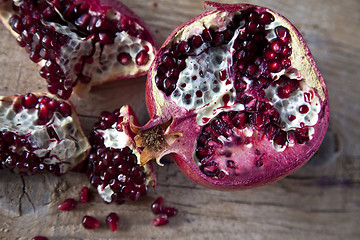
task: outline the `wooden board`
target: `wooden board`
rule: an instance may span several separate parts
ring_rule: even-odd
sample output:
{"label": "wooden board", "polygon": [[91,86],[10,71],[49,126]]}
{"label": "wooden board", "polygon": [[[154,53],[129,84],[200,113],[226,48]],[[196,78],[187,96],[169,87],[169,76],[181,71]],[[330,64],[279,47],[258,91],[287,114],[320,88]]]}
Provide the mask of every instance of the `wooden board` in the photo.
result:
{"label": "wooden board", "polygon": [[[59,178],[49,175],[31,176],[19,176],[3,170],[0,175],[0,239],[29,239],[37,235],[44,235],[51,239],[233,239],[300,239],[315,239],[319,240],[342,239],[359,239],[360,231],[358,224],[360,220],[360,87],[360,28],[360,1],[356,0],[338,1],[334,0],[274,0],[270,1],[247,1],[267,6],[289,18],[302,32],[327,83],[330,98],[331,116],[330,126],[324,142],[319,151],[308,164],[295,173],[276,183],[257,189],[233,192],[220,192],[210,190],[197,186],[181,174],[173,163],[169,162],[163,167],[155,167],[159,183],[157,189],[149,191],[149,196],[137,202],[123,205],[105,204],[92,189],[92,203],[80,206],[72,212],[58,212],[57,205],[70,196],[77,198],[81,187],[89,184],[86,177],[73,173]],[[81,117],[85,130],[89,131],[101,111],[114,109],[124,104],[132,104],[142,123],[148,121],[144,100],[145,77],[110,83],[92,90],[88,96],[83,99],[72,98]],[[39,68],[29,60],[24,49],[19,48],[10,33],[0,24],[0,95],[7,95],[32,91],[46,91],[45,82],[38,75]],[[175,1],[169,0],[141,1],[127,0],[123,2],[145,19],[156,34],[159,45],[175,27],[204,10],[202,0],[187,0]],[[176,206],[180,213],[166,226],[157,228],[152,225],[153,216],[150,210],[150,205],[156,196],[164,196],[168,205]],[[103,221],[109,212],[117,212],[121,219],[119,232],[112,233]],[[81,225],[81,218],[87,214],[98,218],[103,222],[98,230],[85,230]]]}

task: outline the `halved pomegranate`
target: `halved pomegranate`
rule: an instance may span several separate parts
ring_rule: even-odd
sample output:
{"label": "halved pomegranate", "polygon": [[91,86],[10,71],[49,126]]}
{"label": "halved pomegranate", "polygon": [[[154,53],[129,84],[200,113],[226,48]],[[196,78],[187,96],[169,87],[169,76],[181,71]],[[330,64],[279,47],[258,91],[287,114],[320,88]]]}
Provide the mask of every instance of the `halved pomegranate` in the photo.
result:
{"label": "halved pomegranate", "polygon": [[140,155],[139,149],[135,147],[135,144],[133,139],[134,135],[130,130],[130,122],[138,123],[136,117],[132,109],[128,106],[124,106],[120,109],[118,109],[111,113],[107,112],[102,112],[99,122],[96,123],[93,130],[90,134],[89,138],[92,148],[88,161],[86,172],[90,179],[91,184],[96,188],[99,194],[105,202],[113,202],[122,203],[128,199],[134,201],[147,194],[147,186],[155,186],[156,182],[152,167],[150,163],[141,166],[139,161]]}
{"label": "halved pomegranate", "polygon": [[220,4],[205,1],[205,5],[215,7],[190,20],[173,31],[158,52],[148,74],[146,95],[148,109],[151,119],[149,123],[142,127],[131,126],[136,135],[135,140],[138,147],[143,148],[140,162],[144,163],[155,157],[158,163],[163,156],[170,154],[183,173],[195,182],[207,187],[222,190],[241,189],[259,186],[276,181],[289,174],[301,166],[315,153],[323,139],[328,125],[329,113],[327,90],[323,79],[306,44],[298,31],[288,20],[271,10],[263,7],[245,4]]}
{"label": "halved pomegranate", "polygon": [[87,158],[90,150],[90,145],[86,137],[81,128],[80,123],[74,108],[70,102],[65,100],[61,100],[52,94],[38,93],[29,93],[25,95],[20,95],[0,97],[0,169],[5,168],[9,168],[17,172],[31,175],[36,173],[48,171],[58,175],[64,174],[80,164]]}
{"label": "halved pomegranate", "polygon": [[90,89],[90,87],[110,80],[133,77],[146,74],[155,55],[154,39],[146,24],[128,8],[116,0],[41,0],[37,1],[29,0],[5,0],[0,2],[0,17],[5,25],[17,39],[19,45],[25,48],[31,60],[41,65],[40,75],[47,80],[49,91],[64,99],[69,98],[73,89],[80,95]]}

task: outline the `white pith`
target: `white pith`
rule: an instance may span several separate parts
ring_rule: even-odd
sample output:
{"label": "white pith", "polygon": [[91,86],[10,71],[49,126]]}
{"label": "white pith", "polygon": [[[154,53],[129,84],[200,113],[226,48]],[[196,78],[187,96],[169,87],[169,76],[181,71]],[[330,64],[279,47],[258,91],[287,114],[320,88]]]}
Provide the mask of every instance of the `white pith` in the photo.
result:
{"label": "white pith", "polygon": [[[83,62],[83,68],[81,72],[83,75],[91,78],[91,85],[96,85],[110,79],[114,79],[119,76],[129,76],[136,75],[147,70],[154,58],[154,50],[152,45],[147,41],[134,37],[123,31],[123,32],[116,33],[116,37],[114,39],[114,43],[101,46],[100,42],[96,42],[93,46],[93,41],[94,37],[83,38],[74,32],[67,26],[63,26],[56,23],[44,23],[44,25],[51,26],[53,27],[55,31],[67,36],[70,38],[69,44],[62,47],[60,56],[57,60],[57,62],[66,75],[69,76],[72,81],[76,81],[78,73],[74,71],[76,65],[81,61],[81,57],[86,56],[93,59],[92,63]],[[136,55],[143,50],[146,45],[150,51],[148,51],[149,59],[145,65],[138,66],[135,61]],[[121,53],[126,53],[130,55],[131,59],[127,65],[123,65],[117,61],[117,56]]]}
{"label": "white pith", "polygon": [[[33,153],[41,159],[44,164],[50,164],[59,165],[60,173],[62,174],[67,172],[77,165],[87,151],[89,146],[81,131],[76,128],[74,120],[71,116],[64,117],[60,113],[56,112],[46,125],[37,125],[38,114],[38,110],[34,109],[24,109],[17,113],[13,109],[11,102],[0,100],[0,131],[7,130],[21,136],[25,136],[34,149]],[[48,128],[52,128],[58,136],[59,140],[50,137],[47,131]],[[13,149],[11,150],[18,153],[30,151],[23,147],[20,149]]]}
{"label": "white pith", "polygon": [[[130,148],[132,153],[136,156],[137,162],[140,166],[140,153],[135,147],[132,141],[129,137],[124,131],[120,131],[115,128],[119,123],[114,123],[110,128],[103,130],[97,129],[99,130],[95,130],[100,133],[104,140],[104,144],[106,148],[122,149],[126,147]],[[100,185],[97,188],[99,194],[104,201],[109,203],[112,201],[112,197],[111,197],[114,192],[109,185],[104,186]],[[128,110],[126,105],[120,109],[120,116],[124,117],[124,123],[129,121],[128,114]],[[151,176],[151,171],[150,167],[145,163],[142,167],[144,172],[147,176]],[[152,179],[146,177],[145,185],[152,185],[154,184]]]}

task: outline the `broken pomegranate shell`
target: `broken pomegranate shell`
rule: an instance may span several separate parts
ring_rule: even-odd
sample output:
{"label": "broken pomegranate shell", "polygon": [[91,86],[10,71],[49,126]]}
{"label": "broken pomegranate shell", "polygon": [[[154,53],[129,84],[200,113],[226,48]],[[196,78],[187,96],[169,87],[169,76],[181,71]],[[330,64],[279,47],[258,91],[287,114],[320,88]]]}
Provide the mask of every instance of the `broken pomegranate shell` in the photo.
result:
{"label": "broken pomegranate shell", "polygon": [[148,186],[155,186],[156,182],[152,167],[150,163],[145,164],[141,167],[139,162],[140,154],[140,149],[136,148],[133,139],[134,135],[130,130],[130,122],[137,123],[136,117],[132,109],[128,106],[123,106],[121,109],[117,109],[113,112],[102,112],[99,122],[95,123],[93,130],[90,134],[89,139],[92,146],[91,152],[89,156],[87,165],[86,172],[90,179],[91,184],[95,187],[103,200],[108,203],[113,202],[122,203],[127,199],[134,201],[138,199],[142,196],[146,195]]}
{"label": "broken pomegranate shell", "polygon": [[287,19],[272,10],[258,6],[246,4],[221,4],[205,1],[205,5],[215,8],[192,19],[174,30],[167,39],[158,52],[148,74],[146,94],[147,106],[151,119],[145,126],[132,128],[137,135],[135,139],[137,146],[143,148],[140,162],[144,163],[156,157],[158,164],[163,156],[170,155],[183,173],[195,182],[206,187],[220,190],[241,189],[260,186],[276,181],[291,173],[300,167],[315,153],[323,139],[328,125],[329,113],[327,90],[323,79],[308,48],[299,32]]}
{"label": "broken pomegranate shell", "polygon": [[87,157],[90,150],[90,145],[80,125],[78,117],[74,108],[70,102],[65,100],[60,99],[51,94],[43,93],[30,93],[23,95],[5,96],[0,98],[0,168],[8,168],[12,169],[16,172],[32,175],[41,172],[51,172],[57,175],[64,174],[82,163]]}
{"label": "broken pomegranate shell", "polygon": [[74,89],[80,96],[89,90],[91,86],[97,85],[107,81],[138,76],[146,74],[153,59],[156,51],[154,39],[146,24],[128,8],[117,0],[42,0],[36,1],[28,0],[6,0],[0,2],[0,17],[2,21],[15,37],[19,45],[25,48],[31,60],[41,65],[40,75],[47,80],[49,92],[55,94],[64,99],[69,98]]}

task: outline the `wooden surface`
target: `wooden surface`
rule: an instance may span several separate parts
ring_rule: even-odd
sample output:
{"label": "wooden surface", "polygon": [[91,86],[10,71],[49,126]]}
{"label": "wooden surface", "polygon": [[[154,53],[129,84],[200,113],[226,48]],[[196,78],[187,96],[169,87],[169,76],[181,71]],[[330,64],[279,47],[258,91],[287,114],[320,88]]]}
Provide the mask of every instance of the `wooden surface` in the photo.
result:
{"label": "wooden surface", "polygon": [[[158,178],[158,189],[149,191],[149,196],[137,202],[123,205],[105,204],[93,191],[91,203],[80,206],[72,212],[59,212],[56,207],[60,202],[69,197],[78,198],[78,193],[82,186],[89,185],[85,177],[73,173],[60,178],[49,175],[29,176],[22,177],[3,170],[0,174],[0,239],[29,239],[36,235],[44,235],[51,239],[242,239],[314,239],[318,240],[339,239],[360,239],[360,128],[360,42],[360,1],[356,0],[339,1],[335,0],[273,0],[271,1],[247,1],[252,3],[265,5],[282,14],[292,21],[302,33],[310,48],[327,84],[330,99],[331,119],[330,127],[320,150],[307,165],[295,173],[276,183],[261,188],[235,192],[221,192],[209,190],[195,185],[180,173],[174,164],[169,161],[164,167],[155,167]],[[95,89],[84,99],[72,98],[81,117],[85,130],[89,130],[101,111],[114,109],[124,104],[132,104],[142,123],[146,123],[147,115],[144,100],[145,77],[106,84]],[[15,41],[1,24],[0,29],[0,95],[7,95],[32,91],[46,91],[45,81],[38,76],[39,68],[29,60],[24,50],[17,46]],[[180,24],[203,11],[202,0],[183,0],[179,1],[165,0],[147,1],[125,0],[126,4],[147,21],[157,36],[160,45],[172,30]],[[153,216],[150,210],[150,205],[154,198],[160,195],[164,197],[168,205],[176,206],[179,210],[179,214],[170,220],[170,224],[157,228],[152,225]],[[119,232],[112,233],[104,223],[105,216],[113,211],[118,213],[121,219]],[[95,216],[103,222],[98,230],[85,230],[81,225],[81,219],[85,214]]]}

